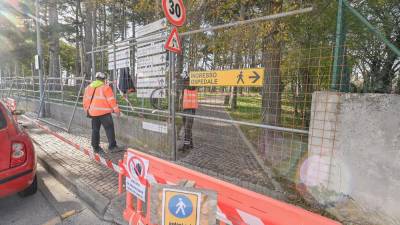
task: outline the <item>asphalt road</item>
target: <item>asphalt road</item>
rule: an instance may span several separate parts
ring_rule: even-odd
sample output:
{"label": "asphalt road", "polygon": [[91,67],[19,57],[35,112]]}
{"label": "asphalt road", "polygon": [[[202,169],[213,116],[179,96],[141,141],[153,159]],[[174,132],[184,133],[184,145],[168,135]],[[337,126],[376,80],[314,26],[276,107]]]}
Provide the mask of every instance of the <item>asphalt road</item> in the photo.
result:
{"label": "asphalt road", "polygon": [[76,195],[72,193],[60,183],[38,164],[39,191],[34,195],[26,198],[22,198],[17,195],[1,199],[0,200],[0,225],[51,225],[60,224],[65,225],[69,224],[80,225],[108,225],[112,223],[102,221],[90,210],[83,203]]}

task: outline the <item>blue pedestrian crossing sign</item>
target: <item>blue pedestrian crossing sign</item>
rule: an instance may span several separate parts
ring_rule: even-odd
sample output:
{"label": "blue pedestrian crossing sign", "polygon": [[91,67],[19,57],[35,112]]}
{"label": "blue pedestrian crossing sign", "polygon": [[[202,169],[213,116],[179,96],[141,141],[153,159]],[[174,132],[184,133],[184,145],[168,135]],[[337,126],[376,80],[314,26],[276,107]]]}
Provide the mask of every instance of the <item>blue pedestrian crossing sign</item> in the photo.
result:
{"label": "blue pedestrian crossing sign", "polygon": [[200,219],[201,193],[187,191],[174,189],[165,188],[163,189],[162,216],[162,225],[199,225]]}

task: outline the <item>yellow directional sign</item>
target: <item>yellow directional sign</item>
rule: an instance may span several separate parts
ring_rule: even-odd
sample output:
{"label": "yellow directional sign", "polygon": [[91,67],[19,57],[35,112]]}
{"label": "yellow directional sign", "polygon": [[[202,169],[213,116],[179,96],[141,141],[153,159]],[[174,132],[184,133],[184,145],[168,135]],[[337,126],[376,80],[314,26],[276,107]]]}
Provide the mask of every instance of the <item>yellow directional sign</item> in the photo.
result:
{"label": "yellow directional sign", "polygon": [[253,68],[249,69],[228,70],[218,71],[193,71],[189,73],[190,79],[190,85],[193,86],[238,86],[255,87],[259,87],[263,85],[264,75],[264,68]]}
{"label": "yellow directional sign", "polygon": [[200,213],[201,193],[165,188],[163,189],[162,220],[162,225],[199,225],[200,221]]}

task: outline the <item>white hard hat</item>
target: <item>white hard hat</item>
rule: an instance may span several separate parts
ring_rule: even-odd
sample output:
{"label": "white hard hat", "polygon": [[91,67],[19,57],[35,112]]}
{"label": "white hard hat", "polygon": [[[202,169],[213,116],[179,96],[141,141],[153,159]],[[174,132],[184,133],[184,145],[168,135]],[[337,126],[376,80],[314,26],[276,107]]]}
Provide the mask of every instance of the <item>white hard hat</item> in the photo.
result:
{"label": "white hard hat", "polygon": [[104,79],[106,78],[106,75],[105,74],[101,72],[97,72],[95,77],[97,78]]}

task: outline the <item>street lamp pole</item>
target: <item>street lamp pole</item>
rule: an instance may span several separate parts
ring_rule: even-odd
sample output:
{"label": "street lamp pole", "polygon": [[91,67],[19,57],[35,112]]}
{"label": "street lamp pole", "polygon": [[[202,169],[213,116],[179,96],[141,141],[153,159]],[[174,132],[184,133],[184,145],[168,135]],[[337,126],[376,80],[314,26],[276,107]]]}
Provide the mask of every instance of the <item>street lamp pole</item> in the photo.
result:
{"label": "street lamp pole", "polygon": [[37,41],[37,45],[38,65],[38,70],[39,80],[40,100],[41,102],[40,107],[42,107],[43,108],[39,109],[40,115],[38,116],[42,117],[46,113],[44,112],[45,108],[43,103],[44,99],[44,89],[43,76],[43,72],[42,55],[41,36],[40,29],[40,25],[39,4],[39,0],[37,0],[35,1],[36,7],[36,27]]}

